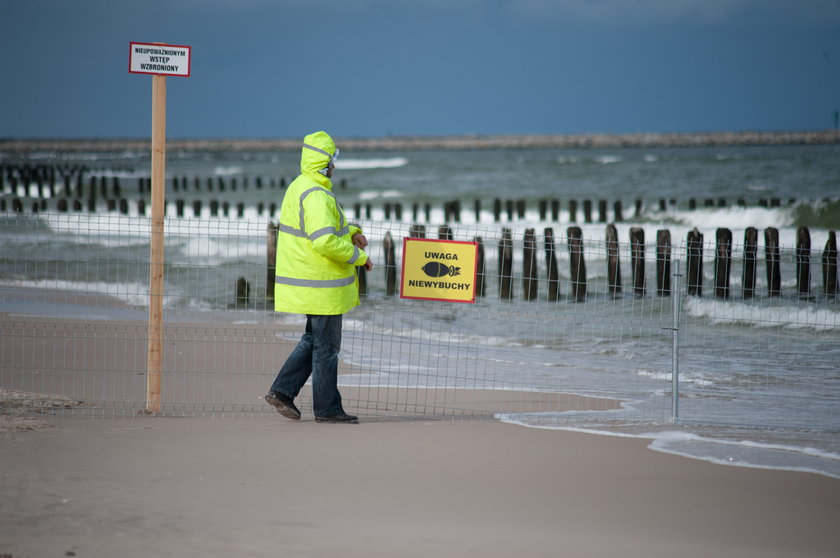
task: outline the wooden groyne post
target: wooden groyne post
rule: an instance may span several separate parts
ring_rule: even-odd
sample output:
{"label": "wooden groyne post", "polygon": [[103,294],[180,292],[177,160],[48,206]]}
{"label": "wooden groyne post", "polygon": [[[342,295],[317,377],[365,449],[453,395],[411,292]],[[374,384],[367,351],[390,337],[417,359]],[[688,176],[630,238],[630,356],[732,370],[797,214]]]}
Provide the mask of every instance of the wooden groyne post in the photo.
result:
{"label": "wooden groyne post", "polygon": [[383,243],[385,270],[386,296],[392,296],[396,293],[397,273],[397,269],[394,243],[390,231],[387,231],[384,237]]}
{"label": "wooden groyne post", "polygon": [[757,255],[758,233],[757,229],[753,227],[748,227],[745,231],[743,262],[742,285],[742,295],[744,299],[750,299],[754,297],[756,285]]}
{"label": "wooden groyne post", "polygon": [[639,227],[632,227],[629,232],[630,238],[631,264],[632,276],[635,296],[642,297],[645,295],[645,241],[644,230]]}
{"label": "wooden groyne post", "polygon": [[796,265],[797,289],[800,297],[808,297],[810,294],[810,278],[811,268],[810,261],[811,241],[809,229],[806,227],[799,227],[797,231],[796,254]]}
{"label": "wooden groyne post", "polygon": [[426,238],[426,226],[418,224],[412,224],[409,230],[409,238]]}
{"label": "wooden groyne post", "polygon": [[768,296],[773,297],[777,297],[781,295],[780,247],[779,246],[779,234],[778,229],[771,227],[765,229],[765,253],[766,269],[768,289]]}
{"label": "wooden groyne post", "polygon": [[560,297],[559,280],[559,273],[557,261],[556,248],[553,228],[547,227],[544,231],[544,242],[546,258],[546,262],[548,281],[548,300],[552,302],[558,301]]}
{"label": "wooden groyne post", "polygon": [[528,301],[536,299],[538,295],[538,274],[536,242],[535,231],[532,227],[525,230],[523,245],[523,274],[522,278],[523,288],[523,298]]}
{"label": "wooden groyne post", "polygon": [[586,298],[587,281],[582,234],[581,228],[577,226],[573,226],[567,228],[568,245],[570,256],[571,296],[576,302],[583,302]]}
{"label": "wooden groyne post", "polygon": [[613,297],[618,296],[622,291],[622,282],[619,256],[620,256],[618,233],[614,224],[609,224],[606,229],[606,244],[608,293]]}
{"label": "wooden groyne post", "polygon": [[267,227],[267,238],[266,242],[267,250],[267,263],[266,286],[266,298],[270,301],[274,300],[276,261],[277,246],[278,224],[270,222]]}
{"label": "wooden groyne post", "polygon": [[482,238],[477,236],[473,239],[476,244],[477,257],[476,264],[476,278],[475,295],[481,297],[485,296],[485,252]]}
{"label": "wooden groyne post", "polygon": [[511,234],[511,230],[507,228],[502,228],[502,236],[498,248],[499,274],[499,297],[504,300],[509,300],[512,294],[513,252],[513,247]]}
{"label": "wooden groyne post", "polygon": [[729,297],[730,276],[732,245],[732,235],[731,230],[724,228],[717,228],[716,233],[715,272],[715,298],[728,299]]}
{"label": "wooden groyne post", "polygon": [[703,234],[696,228],[695,228],[687,234],[687,292],[689,295],[702,296],[702,266],[703,244]]}
{"label": "wooden groyne post", "polygon": [[835,231],[829,231],[829,237],[826,243],[822,256],[822,268],[824,293],[831,297],[836,297],[838,286],[838,253],[836,236]]}
{"label": "wooden groyne post", "polygon": [[670,231],[664,229],[657,231],[656,265],[657,273],[657,296],[671,296],[671,238]]}

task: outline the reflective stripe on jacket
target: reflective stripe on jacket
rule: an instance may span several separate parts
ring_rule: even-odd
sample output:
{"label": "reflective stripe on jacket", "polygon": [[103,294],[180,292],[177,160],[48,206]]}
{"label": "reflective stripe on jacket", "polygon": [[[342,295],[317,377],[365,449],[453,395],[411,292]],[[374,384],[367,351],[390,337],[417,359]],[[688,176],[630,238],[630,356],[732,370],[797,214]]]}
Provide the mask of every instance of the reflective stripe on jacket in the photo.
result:
{"label": "reflective stripe on jacket", "polygon": [[333,140],[324,131],[306,136],[301,155],[301,173],[288,187],[282,203],[278,231],[275,284],[275,311],[324,315],[343,314],[360,302],[356,282],[356,266],[364,265],[368,255],[352,243],[351,237],[361,229],[349,225],[333,193],[331,180],[318,172],[328,166],[335,147]]}

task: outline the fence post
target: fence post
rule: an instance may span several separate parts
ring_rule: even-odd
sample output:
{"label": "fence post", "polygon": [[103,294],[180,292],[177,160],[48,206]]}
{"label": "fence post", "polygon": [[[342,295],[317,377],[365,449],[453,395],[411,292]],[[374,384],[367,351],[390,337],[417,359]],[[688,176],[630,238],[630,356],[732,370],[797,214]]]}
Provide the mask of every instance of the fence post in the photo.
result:
{"label": "fence post", "polygon": [[765,230],[765,252],[766,268],[768,288],[768,296],[773,297],[781,296],[780,252],[779,241],[779,234],[776,228],[770,227]]}
{"label": "fence post", "polygon": [[673,285],[674,283],[674,295],[672,298],[673,309],[672,328],[672,422],[677,422],[679,419],[679,330],[681,301],[682,297],[680,287],[680,260],[675,258],[674,263]]}
{"label": "fence post", "polygon": [[614,224],[608,224],[606,231],[606,245],[608,273],[607,281],[608,283],[608,291],[611,296],[615,297],[622,292],[622,284],[619,255],[620,256],[618,235],[617,230]]}
{"label": "fence post", "polygon": [[754,298],[756,282],[757,252],[757,245],[758,233],[756,228],[752,227],[748,227],[745,231],[743,269],[743,299],[749,299]]}
{"label": "fence post", "polygon": [[535,232],[533,228],[525,229],[523,247],[523,296],[524,300],[533,300],[537,298],[538,294],[536,241]]}
{"label": "fence post", "polygon": [[586,293],[587,281],[581,228],[577,226],[572,226],[567,229],[568,244],[570,256],[571,294],[573,299],[578,302],[583,302],[586,298]]}

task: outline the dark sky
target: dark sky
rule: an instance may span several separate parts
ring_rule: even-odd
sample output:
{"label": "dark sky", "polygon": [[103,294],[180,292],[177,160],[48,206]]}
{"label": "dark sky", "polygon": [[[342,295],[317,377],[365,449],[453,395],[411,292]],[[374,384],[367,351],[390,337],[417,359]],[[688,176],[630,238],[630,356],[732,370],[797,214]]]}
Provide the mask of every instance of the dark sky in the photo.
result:
{"label": "dark sky", "polygon": [[158,42],[192,46],[192,76],[167,78],[168,114],[167,135],[172,138],[289,138],[322,128],[339,137],[476,134],[553,134],[827,129],[834,126],[834,112],[840,109],[840,0],[75,0],[0,0],[0,138],[149,137],[151,122],[151,77],[128,73],[129,42]]}

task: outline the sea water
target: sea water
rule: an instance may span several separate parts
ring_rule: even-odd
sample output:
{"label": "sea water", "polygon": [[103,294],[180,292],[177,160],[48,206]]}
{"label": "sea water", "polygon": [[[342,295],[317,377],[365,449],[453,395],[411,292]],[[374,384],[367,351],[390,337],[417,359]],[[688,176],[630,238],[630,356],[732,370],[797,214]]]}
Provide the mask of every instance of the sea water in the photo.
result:
{"label": "sea water", "polygon": [[[467,388],[491,383],[499,389],[557,391],[625,401],[618,421],[608,412],[500,414],[502,420],[533,427],[567,429],[650,438],[652,449],[728,464],[812,471],[840,478],[840,309],[834,300],[819,298],[804,302],[788,296],[771,305],[739,300],[687,299],[682,310],[702,330],[700,338],[726,335],[729,345],[744,348],[724,355],[688,343],[679,381],[719,402],[719,407],[685,408],[692,422],[669,422],[661,407],[670,405],[662,385],[670,386],[669,338],[589,324],[583,316],[574,327],[541,334],[487,318],[494,300],[453,308],[445,303],[389,300],[373,293],[367,303],[347,316],[343,358],[354,365],[378,371],[380,385],[426,385]],[[562,199],[557,235],[571,221],[568,200],[608,200],[608,221],[617,219],[613,202],[622,201],[624,221],[615,222],[622,242],[635,225],[647,229],[649,245],[655,229],[668,228],[677,246],[695,226],[709,238],[717,227],[729,227],[737,244],[748,227],[780,229],[780,244],[792,251],[799,226],[808,226],[817,251],[830,231],[840,227],[840,145],[664,148],[443,150],[352,152],[342,149],[335,178],[335,192],[349,216],[371,231],[383,231],[384,203],[401,203],[407,225],[413,204],[431,204],[430,223],[443,223],[443,202],[462,200],[461,223],[452,227],[493,236],[502,225],[520,235],[525,229],[546,227],[537,210],[540,199]],[[170,219],[167,224],[167,262],[177,262],[168,271],[166,308],[202,314],[229,310],[229,287],[245,267],[255,271],[255,285],[264,271],[266,214],[257,212],[257,204],[281,203],[282,189],[256,188],[254,178],[291,181],[297,173],[297,153],[184,151],[169,155],[167,178],[190,177],[185,191],[168,190],[168,215],[175,215],[174,199],[204,200],[201,218]],[[50,213],[29,219],[24,230],[7,224],[0,247],[0,287],[57,288],[115,296],[127,305],[120,310],[92,308],[83,313],[91,319],[140,316],[148,298],[148,268],[140,263],[148,256],[148,233],[141,220]],[[136,196],[134,182],[149,175],[148,153],[26,153],[0,153],[0,163],[84,164],[100,176],[120,178],[124,197]],[[616,323],[635,322],[642,313],[652,329],[669,325],[671,308],[669,300],[608,300],[593,288],[587,311],[598,309]],[[742,377],[751,367],[750,347],[765,346],[767,333],[779,339],[778,367],[765,370],[767,394],[756,394]],[[26,314],[78,316],[78,309],[3,297],[0,311]],[[409,340],[421,339],[449,361],[453,375],[427,374],[441,362],[400,357]],[[817,354],[825,375],[815,387],[796,378],[796,358]],[[491,204],[494,199],[526,200],[526,217],[496,223]],[[45,262],[85,261],[57,278],[47,265],[21,266],[20,254],[37,247]],[[209,217],[210,199],[224,199],[245,204],[244,217]],[[604,242],[604,223],[584,223],[580,207],[576,219],[587,241]],[[775,424],[766,411],[780,400],[791,400],[793,408],[779,414],[789,424]],[[590,281],[604,283],[603,260],[590,262]],[[487,365],[479,372],[470,369],[470,351],[480,351]],[[528,318],[548,321],[549,306],[536,304]],[[352,214],[355,204],[372,205],[370,219]],[[227,191],[203,187],[208,179],[227,181]],[[381,254],[381,237],[371,236],[373,254]],[[783,288],[793,290],[796,280],[788,270]],[[6,200],[32,192],[6,192]],[[215,269],[212,282],[200,270]],[[200,177],[202,188],[192,188],[192,178]],[[372,340],[383,351],[366,351]],[[477,216],[472,208],[476,199],[482,204]],[[760,203],[777,197],[779,206]],[[91,250],[103,255],[92,263]],[[347,377],[345,383],[371,380]],[[738,286],[739,274],[733,272],[733,287]],[[6,222],[18,218],[8,214],[0,216]],[[575,307],[565,300],[564,312]]]}

